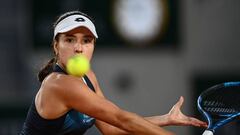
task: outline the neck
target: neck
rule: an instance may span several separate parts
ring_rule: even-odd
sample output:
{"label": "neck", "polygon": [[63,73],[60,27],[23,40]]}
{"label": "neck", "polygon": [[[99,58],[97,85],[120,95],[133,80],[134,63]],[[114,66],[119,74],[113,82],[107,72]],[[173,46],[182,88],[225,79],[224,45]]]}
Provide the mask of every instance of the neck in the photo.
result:
{"label": "neck", "polygon": [[60,64],[57,62],[56,65],[58,65],[64,72],[65,70],[64,66]]}

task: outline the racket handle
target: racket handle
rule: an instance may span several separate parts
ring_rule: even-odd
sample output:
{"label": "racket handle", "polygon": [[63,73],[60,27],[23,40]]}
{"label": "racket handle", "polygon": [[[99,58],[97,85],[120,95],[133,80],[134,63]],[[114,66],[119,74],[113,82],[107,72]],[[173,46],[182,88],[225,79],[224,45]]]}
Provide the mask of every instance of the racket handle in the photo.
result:
{"label": "racket handle", "polygon": [[203,134],[201,135],[213,135],[213,132],[209,130],[205,130]]}

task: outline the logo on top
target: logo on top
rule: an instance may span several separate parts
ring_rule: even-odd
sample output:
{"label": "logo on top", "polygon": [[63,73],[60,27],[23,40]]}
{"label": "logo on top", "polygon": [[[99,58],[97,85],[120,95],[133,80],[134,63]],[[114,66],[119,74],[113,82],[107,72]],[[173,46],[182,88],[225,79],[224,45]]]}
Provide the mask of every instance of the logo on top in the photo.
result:
{"label": "logo on top", "polygon": [[77,22],[84,22],[86,20],[83,18],[79,17],[74,20]]}

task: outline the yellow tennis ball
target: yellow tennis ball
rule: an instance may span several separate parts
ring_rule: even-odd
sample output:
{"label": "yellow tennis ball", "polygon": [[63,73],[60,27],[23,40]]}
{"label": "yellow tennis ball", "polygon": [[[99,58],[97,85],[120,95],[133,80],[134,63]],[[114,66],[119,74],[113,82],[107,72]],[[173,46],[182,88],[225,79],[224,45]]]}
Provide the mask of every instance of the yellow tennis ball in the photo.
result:
{"label": "yellow tennis ball", "polygon": [[79,77],[82,76],[88,72],[90,68],[90,64],[88,59],[83,55],[76,55],[68,59],[66,67],[68,74]]}

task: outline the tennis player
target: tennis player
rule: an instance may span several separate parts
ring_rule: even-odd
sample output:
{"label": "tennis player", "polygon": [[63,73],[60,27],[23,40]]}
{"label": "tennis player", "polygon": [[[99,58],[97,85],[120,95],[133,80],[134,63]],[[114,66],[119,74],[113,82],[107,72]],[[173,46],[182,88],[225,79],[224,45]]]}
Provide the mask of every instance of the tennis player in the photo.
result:
{"label": "tennis player", "polygon": [[67,60],[72,56],[78,54],[83,54],[90,60],[91,60],[96,40],[98,37],[94,24],[89,16],[79,11],[70,11],[72,12],[67,12],[58,18],[54,25],[53,50],[55,55],[44,68],[40,71],[38,75],[41,86],[33,100],[22,128],[20,135],[79,135],[83,134],[91,127],[95,124],[102,134],[107,135],[171,135],[174,134],[162,128],[162,126],[173,125],[181,125],[206,126],[206,123],[194,118],[186,116],[180,110],[184,99],[181,97],[168,114],[161,116],[155,116],[144,118],[134,113],[123,110],[110,101],[105,98],[100,87],[93,71],[91,70],[83,77],[75,77],[67,74],[65,69]]}

